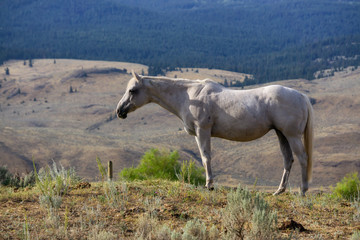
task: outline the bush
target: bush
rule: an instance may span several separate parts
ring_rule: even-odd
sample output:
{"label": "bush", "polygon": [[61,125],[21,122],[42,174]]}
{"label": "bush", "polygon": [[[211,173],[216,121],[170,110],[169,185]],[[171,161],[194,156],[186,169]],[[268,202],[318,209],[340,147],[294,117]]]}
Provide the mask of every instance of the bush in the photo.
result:
{"label": "bush", "polygon": [[190,182],[188,183],[199,184],[205,184],[205,179],[203,175],[202,176],[203,169],[195,166],[194,162],[188,161],[181,166],[179,162],[179,155],[177,151],[173,151],[171,152],[163,150],[161,151],[157,149],[151,149],[145,153],[141,160],[139,165],[135,168],[133,167],[125,168],[119,173],[119,177],[122,179],[131,181],[138,180],[156,179],[177,180],[181,178]]}
{"label": "bush", "polygon": [[68,193],[70,187],[76,184],[81,180],[76,174],[75,169],[71,168],[67,171],[62,165],[59,169],[54,161],[52,168],[48,166],[46,168],[42,168],[37,172],[34,161],[33,164],[35,173],[36,185],[41,192],[41,194],[39,197],[41,204],[46,206],[50,208],[58,209],[62,202],[62,196]]}
{"label": "bush", "polygon": [[182,239],[185,240],[190,240],[195,239],[204,240],[208,239],[206,226],[205,225],[203,222],[197,219],[195,219],[187,222],[183,230],[184,233],[183,234]]}
{"label": "bush", "polygon": [[0,169],[0,185],[4,186],[8,186],[12,184],[13,178],[13,176],[8,170],[5,166],[1,166]]}
{"label": "bush", "polygon": [[353,200],[360,197],[360,182],[357,171],[353,173],[350,173],[345,176],[341,181],[342,182],[338,182],[336,186],[333,190],[333,194],[337,197],[352,201]]}
{"label": "bush", "polygon": [[174,169],[179,168],[179,164],[178,162],[179,156],[177,151],[169,152],[164,151],[160,151],[156,149],[152,149],[145,153],[145,154],[142,158],[141,162],[136,168],[132,167],[123,169],[119,174],[120,178],[128,180],[136,180],[157,179],[161,179],[176,180],[177,178]]}
{"label": "bush", "polygon": [[245,188],[243,188],[239,185],[236,191],[229,192],[227,199],[228,203],[223,212],[224,218],[224,228],[227,229],[226,237],[229,239],[244,239],[245,235],[250,237],[250,239],[275,239],[276,235],[277,213],[271,210],[267,202],[258,193],[254,196]]}
{"label": "bush", "polygon": [[16,175],[14,175],[8,171],[8,170],[5,166],[1,166],[0,169],[0,186],[20,187],[22,187],[33,186],[35,183],[35,176],[34,172],[31,172],[27,174],[23,174],[21,177]]}

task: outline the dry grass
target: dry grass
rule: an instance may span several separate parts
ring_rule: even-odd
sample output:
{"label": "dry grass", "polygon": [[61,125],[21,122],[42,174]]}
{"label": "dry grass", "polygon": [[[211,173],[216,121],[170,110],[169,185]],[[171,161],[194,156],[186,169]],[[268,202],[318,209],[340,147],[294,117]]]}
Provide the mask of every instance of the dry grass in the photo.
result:
{"label": "dry grass", "polygon": [[[222,214],[227,205],[227,195],[231,189],[218,186],[213,192],[202,188],[197,188],[177,182],[159,181],[154,180],[125,183],[115,182],[119,193],[126,195],[117,206],[111,206],[107,203],[103,182],[91,183],[91,188],[84,184],[80,184],[63,197],[63,202],[59,210],[55,214],[50,214],[47,208],[39,204],[39,190],[35,188],[16,190],[4,187],[0,187],[0,239],[6,239],[136,239],[145,231],[155,230],[151,236],[167,236],[170,230],[182,234],[186,225],[189,221],[198,222],[215,236],[225,237],[224,220]],[[356,230],[360,230],[360,221],[355,217],[358,210],[356,206],[347,201],[334,199],[327,193],[321,192],[308,194],[305,198],[291,192],[278,196],[273,196],[267,193],[260,193],[269,204],[271,209],[277,211],[278,225],[277,239],[331,239],[348,239]],[[285,226],[290,219],[302,225],[306,230],[301,232]],[[127,184],[126,192],[121,184]],[[81,185],[87,187],[82,189]]]}

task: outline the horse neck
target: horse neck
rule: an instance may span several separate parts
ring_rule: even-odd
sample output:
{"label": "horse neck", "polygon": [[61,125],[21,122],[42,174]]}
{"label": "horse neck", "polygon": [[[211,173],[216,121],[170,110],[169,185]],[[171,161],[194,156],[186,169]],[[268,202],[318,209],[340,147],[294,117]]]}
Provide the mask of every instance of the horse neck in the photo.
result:
{"label": "horse neck", "polygon": [[181,109],[183,105],[183,101],[181,101],[186,99],[187,90],[188,86],[179,82],[182,80],[174,80],[162,78],[158,78],[154,77],[155,78],[146,78],[145,81],[147,82],[146,85],[151,96],[151,102],[156,103],[177,116],[181,119],[180,115]]}

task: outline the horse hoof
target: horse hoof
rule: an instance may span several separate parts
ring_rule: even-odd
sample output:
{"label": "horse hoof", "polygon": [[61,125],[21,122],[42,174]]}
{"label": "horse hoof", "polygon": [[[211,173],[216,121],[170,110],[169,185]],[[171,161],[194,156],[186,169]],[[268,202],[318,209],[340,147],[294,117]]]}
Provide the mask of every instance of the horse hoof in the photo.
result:
{"label": "horse hoof", "polygon": [[283,193],[284,191],[285,193],[285,189],[278,189],[274,194],[273,192],[273,196],[279,195]]}
{"label": "horse hoof", "polygon": [[207,185],[205,185],[206,188],[211,191],[214,190],[214,186],[211,184]]}

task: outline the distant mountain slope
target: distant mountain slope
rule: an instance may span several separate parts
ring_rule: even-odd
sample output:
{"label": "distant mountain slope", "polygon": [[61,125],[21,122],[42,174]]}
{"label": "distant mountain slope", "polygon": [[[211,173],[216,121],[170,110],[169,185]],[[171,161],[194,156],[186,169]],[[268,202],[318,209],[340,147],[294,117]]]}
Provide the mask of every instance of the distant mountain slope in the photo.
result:
{"label": "distant mountain slope", "polygon": [[320,0],[316,1],[302,0],[260,0],[206,0],[200,1],[190,0],[182,1],[168,0],[106,0],[102,1],[92,0],[3,0],[0,4],[0,61],[13,58],[22,59],[43,57],[52,58],[73,58],[111,60],[137,62],[153,66],[153,74],[161,73],[161,69],[180,67],[203,67],[223,69],[253,74],[258,82],[263,82],[300,77],[310,79],[317,70],[343,67],[360,64],[360,3],[355,1]]}

